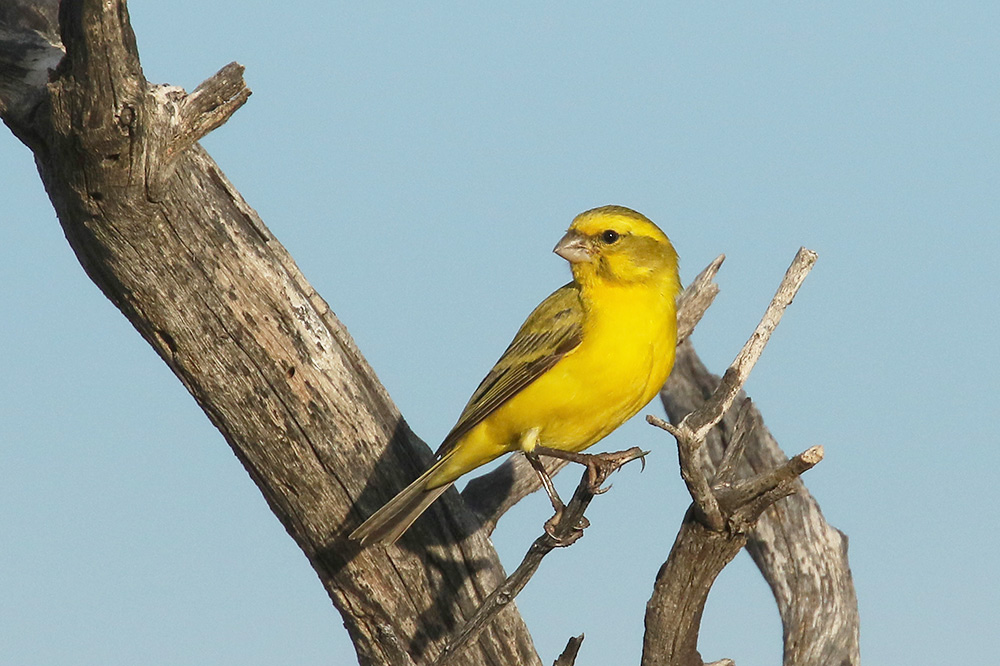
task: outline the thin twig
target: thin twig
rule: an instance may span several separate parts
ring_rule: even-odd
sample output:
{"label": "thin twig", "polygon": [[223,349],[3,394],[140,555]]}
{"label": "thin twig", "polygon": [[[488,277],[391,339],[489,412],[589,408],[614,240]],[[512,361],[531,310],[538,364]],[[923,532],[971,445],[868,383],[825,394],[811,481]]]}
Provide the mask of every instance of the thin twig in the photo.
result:
{"label": "thin twig", "polygon": [[759,511],[754,508],[749,509],[755,519],[766,507],[794,491],[793,484],[800,476],[820,462],[824,456],[823,446],[813,446],[773,469],[736,484],[729,488],[715,491],[721,503],[728,507],[739,506],[753,505],[758,502],[763,504]]}
{"label": "thin twig", "polygon": [[585,524],[584,512],[600,486],[608,476],[623,465],[633,460],[642,458],[645,454],[641,449],[634,447],[626,451],[598,455],[609,460],[607,466],[598,466],[595,470],[597,478],[591,479],[591,468],[585,469],[573,497],[566,506],[558,522],[552,527],[551,532],[546,531],[532,543],[519,566],[506,580],[487,597],[470,619],[452,635],[446,647],[434,662],[434,666],[443,666],[495,618],[519,593],[537,570],[543,558],[555,548],[571,545],[582,535],[581,525]]}
{"label": "thin twig", "polygon": [[786,309],[793,299],[817,259],[817,253],[806,248],[800,248],[787,271],[774,296],[757,327],[722,378],[719,388],[703,408],[687,416],[681,423],[681,427],[687,427],[696,439],[703,439],[709,430],[715,426],[732,404],[744,384]]}
{"label": "thin twig", "polygon": [[811,250],[800,248],[757,327],[724,375],[716,390],[703,407],[689,414],[676,426],[656,417],[647,416],[647,422],[670,432],[677,440],[681,474],[700,514],[707,525],[714,530],[724,529],[725,521],[707,477],[696,459],[708,433],[722,418],[737,396],[787,307],[792,301],[804,279],[816,261],[817,254]]}

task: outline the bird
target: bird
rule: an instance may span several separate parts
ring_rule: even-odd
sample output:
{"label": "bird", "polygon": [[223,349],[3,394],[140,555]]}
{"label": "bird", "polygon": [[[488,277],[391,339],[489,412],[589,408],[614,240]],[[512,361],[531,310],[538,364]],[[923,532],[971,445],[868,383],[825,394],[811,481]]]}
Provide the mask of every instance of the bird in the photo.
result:
{"label": "bird", "polygon": [[673,367],[676,345],[676,298],[680,290],[677,253],[667,235],[647,217],[630,208],[610,204],[578,214],[552,251],[570,263],[573,279],[546,298],[529,315],[502,356],[479,385],[437,451],[434,464],[354,530],[349,537],[363,546],[393,544],[439,496],[464,474],[509,452],[522,451],[540,475],[558,513],[557,497],[538,460],[538,453],[571,457],[596,443],[645,407],[660,390]]}

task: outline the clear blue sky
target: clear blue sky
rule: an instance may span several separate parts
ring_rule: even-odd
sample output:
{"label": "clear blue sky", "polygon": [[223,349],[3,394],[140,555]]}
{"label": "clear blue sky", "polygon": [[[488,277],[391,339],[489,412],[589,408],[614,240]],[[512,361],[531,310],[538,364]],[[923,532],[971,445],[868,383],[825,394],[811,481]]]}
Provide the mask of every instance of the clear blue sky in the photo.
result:
{"label": "clear blue sky", "polygon": [[[694,337],[705,362],[720,372],[749,335],[798,246],[812,247],[821,257],[747,385],[780,443],[791,453],[821,443],[828,458],[805,478],[830,521],[848,534],[862,621],[862,654],[867,664],[969,663],[993,652],[1000,619],[996,388],[1000,231],[1000,6],[996,3],[687,3],[683,6],[580,3],[439,4],[415,10],[395,3],[135,2],[130,9],[147,78],[191,89],[231,59],[246,64],[252,99],[204,144],[341,317],[417,433],[435,446],[532,306],[567,279],[566,265],[549,251],[576,212],[605,203],[625,204],[649,215],[673,237],[687,281],[718,253],[726,253],[720,296]],[[351,644],[320,584],[219,435],[163,364],[84,275],[63,237],[28,153],[4,128],[0,137],[0,502],[0,664],[353,663]],[[599,446],[652,448],[645,474],[627,468],[593,507],[586,539],[549,557],[518,603],[548,664],[572,634],[587,633],[578,664],[638,663],[644,606],[687,503],[670,439],[636,419]],[[700,647],[705,658],[734,657],[741,666],[779,663],[780,627],[768,589],[743,554],[722,576],[710,599]],[[548,514],[545,497],[532,497],[503,520],[495,539],[506,565],[513,568]]]}

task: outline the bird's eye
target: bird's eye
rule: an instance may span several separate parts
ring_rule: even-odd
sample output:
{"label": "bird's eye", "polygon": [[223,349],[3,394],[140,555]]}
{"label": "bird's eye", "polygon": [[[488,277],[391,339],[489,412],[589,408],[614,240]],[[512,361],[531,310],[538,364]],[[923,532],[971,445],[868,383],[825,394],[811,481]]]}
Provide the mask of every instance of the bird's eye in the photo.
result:
{"label": "bird's eye", "polygon": [[620,237],[620,234],[613,230],[609,229],[602,232],[601,237],[602,241],[607,244],[612,244],[618,241]]}

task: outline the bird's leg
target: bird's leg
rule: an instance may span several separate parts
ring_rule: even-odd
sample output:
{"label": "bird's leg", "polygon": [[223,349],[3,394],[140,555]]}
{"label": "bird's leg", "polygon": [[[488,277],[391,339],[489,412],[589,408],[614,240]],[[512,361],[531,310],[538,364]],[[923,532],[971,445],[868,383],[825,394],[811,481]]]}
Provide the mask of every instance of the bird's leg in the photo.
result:
{"label": "bird's leg", "polygon": [[554,515],[546,521],[543,527],[546,533],[551,537],[555,538],[555,529],[562,518],[565,509],[565,505],[557,493],[553,483],[551,477],[545,469],[537,454],[533,451],[525,451],[524,455],[536,473],[549,498],[554,510]]}
{"label": "bird's leg", "polygon": [[566,507],[557,493],[551,478],[538,456],[534,451],[529,452],[525,450],[524,454],[530,464],[537,475],[550,500],[554,510],[559,516]]}
{"label": "bird's leg", "polygon": [[551,478],[535,451],[538,439],[539,429],[535,428],[527,432],[522,437],[522,451],[538,477],[549,498],[554,510],[554,514],[544,525],[544,529],[549,536],[554,538],[555,527],[559,524],[566,506],[557,493]]}
{"label": "bird's leg", "polygon": [[593,494],[601,494],[609,490],[610,486],[602,488],[601,485],[610,474],[626,463],[638,458],[644,462],[644,456],[648,453],[636,447],[620,452],[596,454],[589,454],[555,449],[539,445],[534,448],[534,452],[540,455],[553,457],[585,465],[588,471],[588,481]]}

